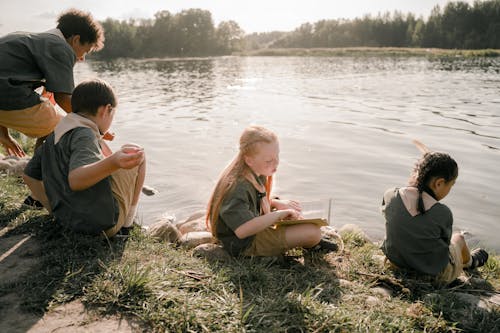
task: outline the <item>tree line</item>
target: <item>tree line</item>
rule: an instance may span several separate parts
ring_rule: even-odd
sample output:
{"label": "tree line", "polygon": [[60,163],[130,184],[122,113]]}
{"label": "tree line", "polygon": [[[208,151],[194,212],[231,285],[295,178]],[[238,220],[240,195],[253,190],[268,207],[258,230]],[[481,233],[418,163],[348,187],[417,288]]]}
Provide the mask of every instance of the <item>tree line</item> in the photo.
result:
{"label": "tree line", "polygon": [[137,58],[175,56],[200,56],[229,54],[236,50],[241,50],[244,36],[244,32],[235,21],[223,21],[215,28],[210,11],[199,9],[187,9],[174,15],[165,10],[156,13],[153,19],[148,19],[121,21],[109,18],[101,23],[105,31],[105,47],[95,56],[102,58],[133,57]]}
{"label": "tree line", "polygon": [[406,14],[398,12],[380,14],[374,17],[370,15],[350,20],[344,19],[322,20],[312,23],[306,23],[291,32],[279,32],[246,34],[235,21],[224,21],[215,26],[210,11],[199,9],[188,9],[175,14],[165,11],[157,12],[153,19],[130,20],[124,21],[109,19],[102,22],[106,36],[105,48],[95,56],[102,59],[125,57],[143,58],[145,57],[225,55],[248,50],[264,48],[305,48],[356,47],[360,46],[377,47],[407,47],[473,49],[500,49],[500,0],[477,1],[472,5],[461,1],[448,3],[444,8],[436,5],[427,20],[410,13]]}
{"label": "tree line", "polygon": [[305,23],[291,33],[272,43],[269,47],[297,47],[301,48],[322,47],[354,47],[358,46],[381,47],[413,47],[459,49],[473,49],[500,48],[500,0],[476,1],[473,6],[465,2],[450,2],[442,9],[438,6],[434,7],[427,21],[421,18],[417,18],[412,14],[403,14],[399,12],[387,13],[373,17],[369,15],[352,20],[322,20],[313,24]]}

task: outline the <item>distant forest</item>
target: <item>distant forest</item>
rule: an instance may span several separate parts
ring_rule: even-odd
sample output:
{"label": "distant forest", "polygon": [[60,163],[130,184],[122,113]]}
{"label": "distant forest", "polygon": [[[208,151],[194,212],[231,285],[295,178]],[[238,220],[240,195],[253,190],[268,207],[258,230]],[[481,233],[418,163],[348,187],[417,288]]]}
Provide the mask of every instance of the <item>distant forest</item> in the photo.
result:
{"label": "distant forest", "polygon": [[472,6],[465,2],[450,2],[443,8],[436,6],[431,12],[429,18],[425,20],[410,13],[406,14],[399,12],[380,14],[375,17],[369,15],[354,19],[323,20],[312,23],[306,23],[291,32],[273,32],[246,34],[235,21],[224,21],[215,26],[210,11],[198,9],[188,9],[175,14],[165,11],[156,12],[154,19],[146,19],[123,21],[108,19],[103,22],[106,40],[104,49],[94,56],[101,59],[109,59],[121,57],[144,58],[148,57],[229,55],[233,53],[266,48],[325,48],[348,47],[409,47],[459,49],[500,49],[500,0],[476,1]]}

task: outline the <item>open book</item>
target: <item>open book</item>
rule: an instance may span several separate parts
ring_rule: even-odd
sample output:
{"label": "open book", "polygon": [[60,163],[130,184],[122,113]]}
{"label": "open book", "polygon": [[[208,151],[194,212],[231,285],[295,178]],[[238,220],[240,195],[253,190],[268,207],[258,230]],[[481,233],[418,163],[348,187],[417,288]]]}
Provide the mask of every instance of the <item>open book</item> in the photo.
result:
{"label": "open book", "polygon": [[277,226],[283,226],[299,224],[308,223],[312,223],[321,226],[328,226],[329,224],[332,206],[332,198],[329,199],[306,202],[301,202],[302,211],[302,215],[303,219],[295,220],[285,220],[279,221],[274,224]]}

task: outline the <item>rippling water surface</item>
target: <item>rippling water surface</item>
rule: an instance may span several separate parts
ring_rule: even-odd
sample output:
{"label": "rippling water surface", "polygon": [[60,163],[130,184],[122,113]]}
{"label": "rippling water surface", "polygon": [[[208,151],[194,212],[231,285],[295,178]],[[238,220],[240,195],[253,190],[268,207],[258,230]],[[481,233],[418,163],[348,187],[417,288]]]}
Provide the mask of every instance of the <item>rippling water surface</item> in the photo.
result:
{"label": "rippling water surface", "polygon": [[290,57],[224,57],[204,59],[126,60],[111,62],[89,62],[76,65],[76,81],[94,77],[104,78],[113,85],[119,97],[119,110],[115,118],[114,129],[118,136],[112,144],[115,148],[126,142],[135,142],[145,147],[148,159],[147,183],[161,191],[156,197],[143,197],[140,205],[143,224],[151,224],[163,213],[175,214],[179,221],[193,212],[204,208],[218,175],[236,153],[238,138],[244,128],[250,124],[263,125],[275,131],[280,138],[281,158],[274,192],[282,197],[308,201],[316,199],[333,198],[332,222],[336,227],[348,223],[360,224],[374,239],[382,239],[384,232],[384,222],[379,210],[382,194],[386,188],[405,185],[411,169],[419,154],[411,140],[419,139],[434,150],[449,152],[457,161],[460,168],[460,175],[450,195],[442,201],[453,210],[456,230],[468,230],[472,241],[500,251],[500,204],[500,59],[444,60],[380,57],[355,58],[345,57],[316,58]]}

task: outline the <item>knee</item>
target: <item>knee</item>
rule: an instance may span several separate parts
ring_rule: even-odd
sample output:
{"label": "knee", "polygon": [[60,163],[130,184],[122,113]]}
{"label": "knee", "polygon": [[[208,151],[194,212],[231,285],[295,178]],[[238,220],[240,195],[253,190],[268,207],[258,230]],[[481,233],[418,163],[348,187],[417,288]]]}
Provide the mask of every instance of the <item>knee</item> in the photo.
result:
{"label": "knee", "polygon": [[452,235],[451,242],[452,243],[457,244],[461,246],[462,247],[464,247],[466,244],[464,236],[460,233],[455,233]]}
{"label": "knee", "polygon": [[312,247],[319,243],[321,239],[321,233],[320,229],[316,226],[311,224],[312,225],[307,225],[307,228],[304,228],[303,233],[303,242],[305,247]]}

